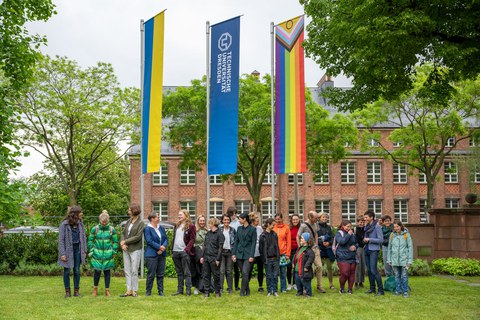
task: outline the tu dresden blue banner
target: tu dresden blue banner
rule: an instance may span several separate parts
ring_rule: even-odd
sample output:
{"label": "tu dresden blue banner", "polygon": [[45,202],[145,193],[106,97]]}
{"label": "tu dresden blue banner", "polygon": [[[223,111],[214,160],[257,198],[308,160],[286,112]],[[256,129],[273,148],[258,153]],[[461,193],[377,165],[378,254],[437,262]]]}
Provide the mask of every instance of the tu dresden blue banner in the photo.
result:
{"label": "tu dresden blue banner", "polygon": [[209,127],[208,148],[208,166],[207,171],[209,175],[218,174],[235,174],[237,169],[238,127],[239,72],[239,48],[240,26],[240,17],[237,17],[211,26],[211,54],[210,101]]}

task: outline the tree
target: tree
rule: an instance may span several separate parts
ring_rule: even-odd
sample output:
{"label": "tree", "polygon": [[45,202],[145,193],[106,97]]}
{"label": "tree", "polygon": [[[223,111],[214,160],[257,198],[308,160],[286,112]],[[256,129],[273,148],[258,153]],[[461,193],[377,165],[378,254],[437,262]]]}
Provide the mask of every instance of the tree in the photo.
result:
{"label": "tree", "polygon": [[[427,187],[427,208],[432,208],[434,200],[434,184],[444,164],[446,157],[454,154],[455,147],[462,141],[480,135],[480,128],[477,122],[480,114],[480,76],[474,81],[468,80],[450,84],[457,90],[447,104],[432,99],[430,94],[425,92],[424,82],[428,79],[432,66],[426,65],[417,69],[414,88],[407,93],[400,96],[399,100],[391,101],[379,100],[363,109],[355,111],[352,115],[359,125],[364,127],[362,134],[363,147],[365,147],[370,139],[374,139],[379,143],[379,147],[369,149],[373,152],[382,155],[396,163],[408,166],[410,173],[424,174]],[[381,141],[379,127],[384,125],[396,127],[389,136],[389,141],[400,143],[400,147],[392,148]]]}
{"label": "tree", "polygon": [[[271,138],[270,76],[266,76],[260,81],[256,76],[246,75],[240,79],[239,107],[239,145],[238,152],[237,173],[243,177],[253,202],[260,209],[260,202],[261,189],[271,161]],[[201,170],[201,166],[205,164],[206,160],[206,77],[201,80],[193,80],[190,87],[180,87],[175,92],[171,92],[164,98],[164,117],[168,118],[168,129],[165,134],[166,139],[176,148],[183,151],[182,166]],[[330,160],[337,161],[345,156],[345,142],[356,140],[356,130],[352,122],[343,116],[338,114],[331,118],[327,112],[313,102],[309,91],[306,92],[307,128],[307,158],[309,165],[314,172],[321,173],[321,164],[327,164]]]}
{"label": "tree", "polygon": [[[64,192],[68,195],[70,205],[76,204],[82,188],[98,175],[123,157],[128,150],[120,152],[121,145],[130,142],[134,126],[139,124],[139,90],[134,88],[121,89],[110,64],[101,63],[83,70],[74,61],[58,57],[54,59],[45,56],[39,63],[32,82],[15,102],[21,112],[19,124],[19,143],[32,148],[45,157],[47,166],[60,181]],[[110,157],[112,152],[116,153],[114,157]]]}
{"label": "tree", "polygon": [[54,12],[54,6],[51,0],[5,0],[0,2],[0,221],[6,222],[15,215],[20,213],[20,205],[23,200],[19,191],[18,183],[9,182],[8,174],[19,165],[17,158],[21,154],[18,147],[14,142],[15,127],[11,125],[16,107],[10,103],[10,98],[16,94],[28,81],[32,74],[32,69],[38,56],[37,50],[41,44],[46,42],[46,38],[36,35],[30,35],[25,28],[25,23],[33,21],[47,21]]}
{"label": "tree", "polygon": [[356,109],[379,99],[394,100],[413,89],[416,72],[415,66],[429,63],[433,65],[423,85],[432,89],[447,102],[453,89],[450,82],[465,79],[475,79],[480,72],[480,7],[479,1],[429,0],[424,1],[344,0],[300,0],[306,14],[312,18],[307,28],[309,37],[304,43],[306,53],[331,75],[335,76],[342,73],[352,78],[353,88],[347,91],[336,89],[331,96],[333,104],[344,109]]}

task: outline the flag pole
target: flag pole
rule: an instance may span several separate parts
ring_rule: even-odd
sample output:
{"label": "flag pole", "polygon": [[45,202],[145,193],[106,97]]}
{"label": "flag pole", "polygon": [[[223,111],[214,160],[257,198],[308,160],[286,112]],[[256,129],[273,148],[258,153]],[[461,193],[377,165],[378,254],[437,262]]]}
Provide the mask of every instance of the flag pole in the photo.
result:
{"label": "flag pole", "polygon": [[208,170],[209,141],[210,127],[210,23],[208,20],[206,23],[206,105],[207,127],[207,150],[206,177],[206,185],[207,189],[206,194],[206,202],[207,200],[206,206],[207,210],[206,211],[206,216],[207,224],[210,217],[210,182]]}
{"label": "flag pole", "polygon": [[272,21],[270,26],[271,40],[271,173],[270,171],[271,177],[271,184],[272,196],[271,194],[272,202],[271,206],[272,210],[272,217],[276,216],[275,215],[275,173],[274,175],[275,147],[274,145],[275,141],[275,115],[274,80],[274,24]]}
{"label": "flag pole", "polygon": [[[144,38],[145,34],[144,21],[143,19],[140,20],[141,42],[141,61],[140,65],[141,71],[141,77],[140,81],[141,85],[141,114],[143,115],[143,102],[144,80]],[[141,162],[141,166],[140,185],[141,209],[142,215],[145,216],[144,207],[144,175],[143,160],[144,159],[140,158]],[[143,232],[142,234],[142,245],[141,264],[140,277],[143,278],[144,276],[144,249]],[[141,158],[143,155],[142,145],[143,135],[143,130],[140,130],[142,135],[141,139],[140,148],[140,152]],[[141,128],[143,128],[143,116],[141,118],[142,123],[141,124]],[[142,220],[143,223],[143,216]]]}

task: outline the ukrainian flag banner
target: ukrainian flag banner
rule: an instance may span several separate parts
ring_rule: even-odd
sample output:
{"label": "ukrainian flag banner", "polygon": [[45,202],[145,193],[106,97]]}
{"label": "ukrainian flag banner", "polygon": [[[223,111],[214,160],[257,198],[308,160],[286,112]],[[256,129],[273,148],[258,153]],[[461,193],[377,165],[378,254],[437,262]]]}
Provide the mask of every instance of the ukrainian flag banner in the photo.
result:
{"label": "ukrainian flag banner", "polygon": [[239,74],[239,48],[240,26],[240,16],[211,26],[211,40],[210,49],[211,55],[210,68],[211,72],[210,83],[210,103],[209,122],[208,145],[208,164],[207,169],[208,175],[219,174],[234,174],[237,170],[238,125]]}
{"label": "ukrainian flag banner", "polygon": [[159,171],[160,167],[161,134],[162,128],[162,104],[163,82],[164,34],[164,12],[161,13],[150,19],[144,23],[144,59],[142,103],[142,174]]}
{"label": "ukrainian flag banner", "polygon": [[275,161],[274,165],[275,173],[293,173],[306,172],[306,147],[305,124],[305,91],[304,68],[304,51],[302,45],[304,38],[304,16],[300,16],[281,23],[275,26],[275,140]]}

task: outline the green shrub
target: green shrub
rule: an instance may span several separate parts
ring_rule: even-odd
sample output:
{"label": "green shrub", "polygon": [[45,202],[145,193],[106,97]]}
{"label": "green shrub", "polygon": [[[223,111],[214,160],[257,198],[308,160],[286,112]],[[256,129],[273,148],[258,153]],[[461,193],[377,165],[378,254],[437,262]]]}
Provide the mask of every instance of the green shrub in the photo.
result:
{"label": "green shrub", "polygon": [[408,271],[409,275],[414,276],[431,276],[432,272],[430,266],[426,260],[418,259],[414,259],[413,263],[411,267]]}
{"label": "green shrub", "polygon": [[439,273],[443,273],[452,275],[467,276],[480,276],[480,261],[475,259],[469,259],[455,258],[449,257],[451,258],[445,258],[437,259],[433,260],[432,265],[433,272]]}
{"label": "green shrub", "polygon": [[167,256],[166,259],[165,277],[169,277],[176,278],[177,276],[173,260],[171,256]]}

